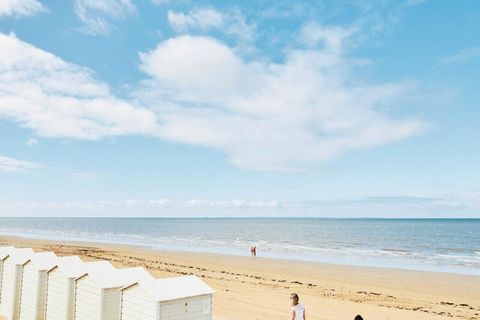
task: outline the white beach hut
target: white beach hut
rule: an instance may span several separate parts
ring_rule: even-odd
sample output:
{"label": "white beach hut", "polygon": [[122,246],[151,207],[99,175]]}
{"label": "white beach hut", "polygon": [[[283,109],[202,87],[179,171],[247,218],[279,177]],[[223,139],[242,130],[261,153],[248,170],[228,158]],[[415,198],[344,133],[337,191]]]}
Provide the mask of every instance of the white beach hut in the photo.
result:
{"label": "white beach hut", "polygon": [[1,291],[3,279],[3,267],[4,261],[15,249],[15,247],[7,246],[0,246],[0,301],[1,299]]}
{"label": "white beach hut", "polygon": [[46,293],[46,289],[47,271],[55,265],[57,264],[58,257],[52,252],[42,252],[33,254],[29,259],[22,264],[19,268],[23,268],[20,273],[21,277],[20,297],[18,305],[18,320],[44,320]]}
{"label": "white beach hut", "polygon": [[146,282],[138,281],[122,288],[121,320],[212,320],[212,298],[214,290],[196,276],[183,276],[181,277],[159,279],[152,282]]}
{"label": "white beach hut", "polygon": [[130,283],[138,281],[155,281],[143,268],[134,268],[107,270],[101,268],[97,270],[92,270],[76,279],[75,280],[75,297],[74,320],[118,320],[120,317],[120,308],[121,298],[119,289]]}
{"label": "white beach hut", "polygon": [[32,249],[28,248],[19,248],[11,252],[3,261],[2,284],[0,296],[0,315],[9,320],[18,319],[18,304],[21,292],[22,266],[34,253]]}
{"label": "white beach hut", "polygon": [[75,297],[75,289],[74,280],[84,274],[89,270],[103,268],[109,270],[113,269],[112,265],[106,261],[84,262],[77,256],[59,258],[57,265],[50,269],[47,273],[47,288],[46,301],[45,320],[73,320]]}

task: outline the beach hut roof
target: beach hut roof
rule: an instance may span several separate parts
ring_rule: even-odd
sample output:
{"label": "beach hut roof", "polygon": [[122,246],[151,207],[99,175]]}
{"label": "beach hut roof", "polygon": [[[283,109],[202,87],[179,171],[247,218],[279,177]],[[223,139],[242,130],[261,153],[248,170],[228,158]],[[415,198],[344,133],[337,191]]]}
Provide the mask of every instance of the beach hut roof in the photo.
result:
{"label": "beach hut roof", "polygon": [[22,265],[28,261],[34,253],[34,251],[30,248],[19,248],[12,251],[9,255],[9,256],[12,260],[11,261],[15,264],[22,264]]}
{"label": "beach hut roof", "polygon": [[58,257],[56,264],[47,272],[51,272],[55,269],[59,268],[62,272],[67,278],[76,278],[80,276],[85,273],[85,263],[77,256],[70,256],[66,257]]}
{"label": "beach hut roof", "polygon": [[144,268],[140,267],[133,267],[135,268],[116,269],[116,275],[111,278],[116,278],[115,280],[111,279],[112,281],[110,285],[112,285],[115,287],[122,287],[127,285],[131,283],[138,282],[147,283],[155,281],[155,280]]}
{"label": "beach hut roof", "polygon": [[95,278],[98,282],[105,277],[109,277],[108,275],[110,274],[110,278],[115,271],[115,269],[110,262],[102,260],[103,261],[98,261],[84,262],[83,269],[81,273],[78,277],[74,279],[76,281],[88,275]]}
{"label": "beach hut roof", "polygon": [[113,288],[119,288],[136,281],[152,281],[154,280],[147,271],[140,267],[121,269],[115,269],[108,261],[100,261],[102,262],[90,263],[85,273],[74,280],[78,280],[88,275],[92,277],[95,281],[95,285],[100,288],[106,289]]}
{"label": "beach hut roof", "polygon": [[15,247],[9,246],[0,246],[0,260],[3,260],[11,254],[15,249]]}
{"label": "beach hut roof", "polygon": [[135,267],[133,268],[118,269],[122,274],[123,278],[130,283],[134,281],[145,282],[151,282],[156,280],[152,277],[150,273],[143,268],[141,267]]}
{"label": "beach hut roof", "polygon": [[25,265],[29,263],[31,263],[34,269],[39,270],[48,270],[57,264],[57,261],[58,257],[52,252],[41,252],[37,253],[33,253],[31,256],[27,257],[23,257],[27,259],[22,263],[21,259],[17,263]]}
{"label": "beach hut roof", "polygon": [[90,272],[95,272],[103,270],[115,270],[115,269],[111,263],[107,261],[103,260],[99,260],[97,261],[93,261],[85,262],[84,265],[85,269],[85,273]]}
{"label": "beach hut roof", "polygon": [[169,301],[203,295],[213,294],[215,291],[199,278],[193,275],[186,276],[183,276],[171,278],[156,279],[154,282],[144,282],[138,281],[127,286],[121,289],[125,290],[135,285],[139,285],[147,291],[147,292],[156,302]]}

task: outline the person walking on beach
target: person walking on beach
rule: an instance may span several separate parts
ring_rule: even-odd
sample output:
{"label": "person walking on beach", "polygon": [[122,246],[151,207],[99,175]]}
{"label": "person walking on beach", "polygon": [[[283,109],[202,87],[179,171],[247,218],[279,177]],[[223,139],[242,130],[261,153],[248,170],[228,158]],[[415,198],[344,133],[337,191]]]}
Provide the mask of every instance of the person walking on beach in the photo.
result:
{"label": "person walking on beach", "polygon": [[306,320],[305,312],[305,308],[299,303],[299,297],[297,293],[291,293],[290,298],[292,301],[292,305],[291,309],[292,313],[292,320]]}
{"label": "person walking on beach", "polygon": [[256,256],[256,246],[253,246],[253,255]]}

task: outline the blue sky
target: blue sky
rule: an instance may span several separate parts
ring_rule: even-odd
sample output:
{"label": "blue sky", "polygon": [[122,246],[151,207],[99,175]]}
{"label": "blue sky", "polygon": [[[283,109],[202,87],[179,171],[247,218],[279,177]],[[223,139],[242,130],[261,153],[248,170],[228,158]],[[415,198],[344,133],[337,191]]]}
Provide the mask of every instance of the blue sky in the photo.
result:
{"label": "blue sky", "polygon": [[244,1],[236,3],[219,1],[129,0],[76,0],[68,1],[6,0],[0,6],[0,216],[240,216],[425,217],[480,217],[480,125],[480,4],[476,1]]}

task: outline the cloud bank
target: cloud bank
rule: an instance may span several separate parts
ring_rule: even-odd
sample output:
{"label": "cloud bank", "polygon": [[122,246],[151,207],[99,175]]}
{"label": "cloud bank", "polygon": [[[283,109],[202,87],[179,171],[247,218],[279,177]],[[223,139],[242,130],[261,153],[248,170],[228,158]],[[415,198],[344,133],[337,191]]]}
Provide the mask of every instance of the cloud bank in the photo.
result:
{"label": "cloud bank", "polygon": [[294,202],[271,200],[222,200],[202,199],[176,200],[164,198],[152,199],[103,200],[89,201],[68,201],[52,202],[30,201],[13,202],[5,201],[0,202],[0,213],[18,212],[23,215],[31,216],[48,213],[49,216],[133,216],[170,217],[196,217],[200,215],[206,217],[248,217],[252,216],[277,217],[377,217],[393,218],[426,217],[475,217],[474,213],[480,208],[480,198],[478,192],[474,194],[456,194],[447,196],[437,195],[430,196],[420,195],[414,195],[370,197],[351,199],[346,198],[342,199],[317,201],[298,201]]}
{"label": "cloud bank", "polygon": [[0,156],[0,171],[14,173],[22,173],[36,169],[40,168],[41,166],[39,163],[31,162],[4,156]]}
{"label": "cloud bank", "polygon": [[80,30],[91,35],[105,35],[109,33],[111,27],[110,24],[111,20],[124,18],[136,12],[136,8],[130,0],[75,0],[74,5],[74,9],[76,14],[84,26]]}
{"label": "cloud bank", "polygon": [[476,59],[480,58],[480,46],[477,47],[467,48],[460,51],[454,54],[444,57],[440,59],[440,63],[448,64],[451,63],[456,63],[465,62],[469,60]]}
{"label": "cloud bank", "polygon": [[31,129],[39,136],[55,138],[71,138],[89,140],[93,140],[108,136],[116,136],[136,134],[143,134],[156,130],[156,117],[151,111],[137,107],[112,95],[107,85],[94,79],[93,74],[90,70],[66,62],[51,54],[22,41],[12,34],[8,35],[0,34],[0,107],[0,117],[16,122],[23,127]]}
{"label": "cloud bank", "polygon": [[0,17],[5,16],[32,16],[45,11],[45,7],[37,0],[2,0],[0,3]]}
{"label": "cloud bank", "polygon": [[217,30],[234,39],[242,43],[251,43],[255,38],[255,32],[256,26],[247,22],[245,16],[238,10],[232,10],[228,12],[221,12],[212,7],[207,7],[203,8],[194,8],[187,12],[177,12],[169,10],[167,15],[168,21],[173,30],[179,33],[202,32]]}
{"label": "cloud bank", "polygon": [[[164,41],[151,51],[141,54],[141,69],[151,77],[145,84],[147,88],[140,95],[149,97],[148,103],[161,115],[162,125],[159,129],[159,135],[164,139],[203,146],[223,151],[234,165],[248,169],[289,171],[331,158],[352,150],[373,147],[404,139],[421,132],[426,125],[418,119],[397,119],[381,110],[396,104],[397,100],[409,91],[408,84],[397,82],[376,84],[361,81],[355,77],[355,69],[360,65],[357,60],[346,58],[343,43],[351,31],[339,29],[326,29],[318,27],[315,35],[311,30],[308,38],[314,38],[316,43],[310,42],[309,47],[290,50],[282,63],[243,60],[233,49],[215,39],[207,37],[181,36]],[[168,101],[162,105],[156,105],[155,101]]]}
{"label": "cloud bank", "polygon": [[426,125],[419,119],[390,116],[388,110],[398,105],[399,98],[412,90],[408,84],[400,82],[371,83],[356,77],[356,71],[363,66],[364,62],[348,56],[347,42],[355,30],[310,24],[300,31],[298,45],[287,51],[282,62],[272,62],[261,59],[246,60],[233,48],[213,37],[182,35],[165,40],[152,50],[140,54],[140,68],[146,75],[144,81],[136,85],[130,99],[122,99],[112,94],[107,84],[97,80],[91,70],[70,63],[20,40],[14,35],[0,34],[0,117],[17,123],[43,137],[94,140],[109,136],[146,135],[176,142],[201,146],[223,152],[233,165],[251,170],[297,171],[351,151],[383,145],[410,137],[422,131]]}

